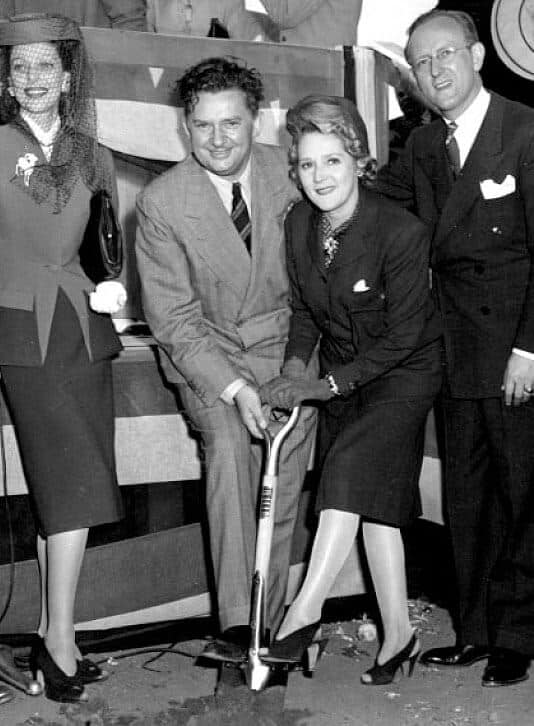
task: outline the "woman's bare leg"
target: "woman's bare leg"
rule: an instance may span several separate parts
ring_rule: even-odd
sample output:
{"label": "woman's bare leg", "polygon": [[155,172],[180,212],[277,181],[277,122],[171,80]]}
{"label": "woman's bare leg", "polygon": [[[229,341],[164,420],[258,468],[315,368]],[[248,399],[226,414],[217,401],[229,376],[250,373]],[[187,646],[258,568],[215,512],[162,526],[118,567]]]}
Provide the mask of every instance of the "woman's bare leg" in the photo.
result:
{"label": "woman's bare leg", "polygon": [[57,665],[68,675],[73,675],[77,668],[76,657],[78,653],[74,638],[74,605],[79,577],[87,540],[88,528],[50,535],[46,540],[47,582],[47,629],[44,635],[47,648]]}
{"label": "woman's bare leg", "polygon": [[282,639],[292,632],[320,619],[322,607],[355,541],[360,519],[360,515],[333,509],[325,509],[320,514],[318,527],[314,540],[311,557],[304,582],[296,598],[290,607],[275,638]]}
{"label": "woman's bare leg", "polygon": [[413,633],[408,614],[404,546],[399,528],[377,523],[363,522],[362,529],[366,554],[377,599],[384,632],[384,639],[377,660],[380,665],[388,660],[407,644]]}

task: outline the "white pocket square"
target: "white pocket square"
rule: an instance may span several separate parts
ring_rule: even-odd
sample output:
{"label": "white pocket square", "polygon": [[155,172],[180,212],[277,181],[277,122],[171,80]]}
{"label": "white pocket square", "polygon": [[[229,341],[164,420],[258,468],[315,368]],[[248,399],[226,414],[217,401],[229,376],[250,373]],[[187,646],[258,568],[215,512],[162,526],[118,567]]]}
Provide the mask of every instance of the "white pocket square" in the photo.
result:
{"label": "white pocket square", "polygon": [[370,288],[367,284],[366,280],[362,278],[362,279],[358,280],[353,286],[352,291],[355,292],[364,292],[370,290]]}
{"label": "white pocket square", "polygon": [[480,186],[483,198],[486,199],[494,199],[506,196],[516,191],[516,183],[515,178],[511,175],[509,173],[501,183],[497,183],[491,179],[487,179],[480,182]]}

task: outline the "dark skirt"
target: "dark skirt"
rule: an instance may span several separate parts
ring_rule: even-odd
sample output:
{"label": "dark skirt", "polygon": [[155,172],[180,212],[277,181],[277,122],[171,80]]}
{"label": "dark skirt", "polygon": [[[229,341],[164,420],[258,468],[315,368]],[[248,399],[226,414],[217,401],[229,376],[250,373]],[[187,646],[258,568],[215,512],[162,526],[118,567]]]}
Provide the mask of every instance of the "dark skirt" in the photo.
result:
{"label": "dark skirt", "polygon": [[123,516],[122,500],[116,477],[114,446],[114,417],[111,360],[90,363],[77,316],[66,295],[59,290],[46,359],[41,367],[1,366],[5,394],[16,433],[22,462],[39,533],[45,537],[61,532],[70,531],[118,520]]}
{"label": "dark skirt", "polygon": [[316,503],[317,510],[333,509],[360,514],[363,518],[398,527],[405,525],[421,514],[419,479],[422,462],[426,419],[441,383],[441,346],[438,341],[415,355],[406,367],[396,369],[375,380],[347,399],[334,398],[326,404],[320,414],[318,448],[321,474]]}

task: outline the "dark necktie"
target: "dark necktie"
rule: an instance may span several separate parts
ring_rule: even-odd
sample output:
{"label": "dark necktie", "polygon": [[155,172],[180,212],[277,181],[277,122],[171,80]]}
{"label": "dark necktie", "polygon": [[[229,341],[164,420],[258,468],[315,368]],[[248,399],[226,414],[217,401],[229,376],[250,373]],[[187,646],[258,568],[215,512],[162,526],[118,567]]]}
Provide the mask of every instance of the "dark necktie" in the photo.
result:
{"label": "dark necktie", "polygon": [[232,211],[231,215],[233,223],[244,242],[249,254],[251,250],[251,222],[246,205],[241,193],[241,184],[235,181],[232,186]]}
{"label": "dark necktie", "polygon": [[446,151],[453,178],[456,179],[460,172],[461,168],[459,149],[457,141],[455,137],[455,132],[457,129],[457,123],[453,122],[447,124],[447,133],[445,143]]}

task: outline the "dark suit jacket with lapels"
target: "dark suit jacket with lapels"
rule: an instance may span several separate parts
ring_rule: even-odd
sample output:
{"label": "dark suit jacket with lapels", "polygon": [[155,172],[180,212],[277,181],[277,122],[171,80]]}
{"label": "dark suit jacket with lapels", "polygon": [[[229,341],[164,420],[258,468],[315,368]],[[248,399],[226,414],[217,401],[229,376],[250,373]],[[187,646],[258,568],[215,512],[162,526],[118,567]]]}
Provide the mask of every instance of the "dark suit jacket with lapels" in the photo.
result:
{"label": "dark suit jacket with lapels", "polygon": [[[291,210],[286,223],[288,268],[291,284],[293,313],[286,357],[296,356],[307,362],[321,334],[320,357],[323,372],[330,371],[343,394],[373,381],[393,369],[399,372],[414,353],[440,337],[441,327],[429,294],[428,256],[429,250],[428,233],[418,219],[382,196],[360,187],[358,214],[340,240],[339,249],[330,267],[326,270],[318,232],[319,213],[304,200]],[[425,391],[421,376],[409,374],[393,390],[393,398],[432,395]]]}
{"label": "dark suit jacket with lapels", "polygon": [[438,120],[413,132],[401,157],[391,167],[380,170],[378,186],[381,191],[403,203],[428,225],[432,235],[431,260],[435,293],[443,317],[448,381],[452,397],[479,398],[499,396],[505,368],[513,347],[534,352],[534,194],[534,110],[491,93],[490,104],[482,125],[458,178],[452,183],[445,153],[445,124]]}

